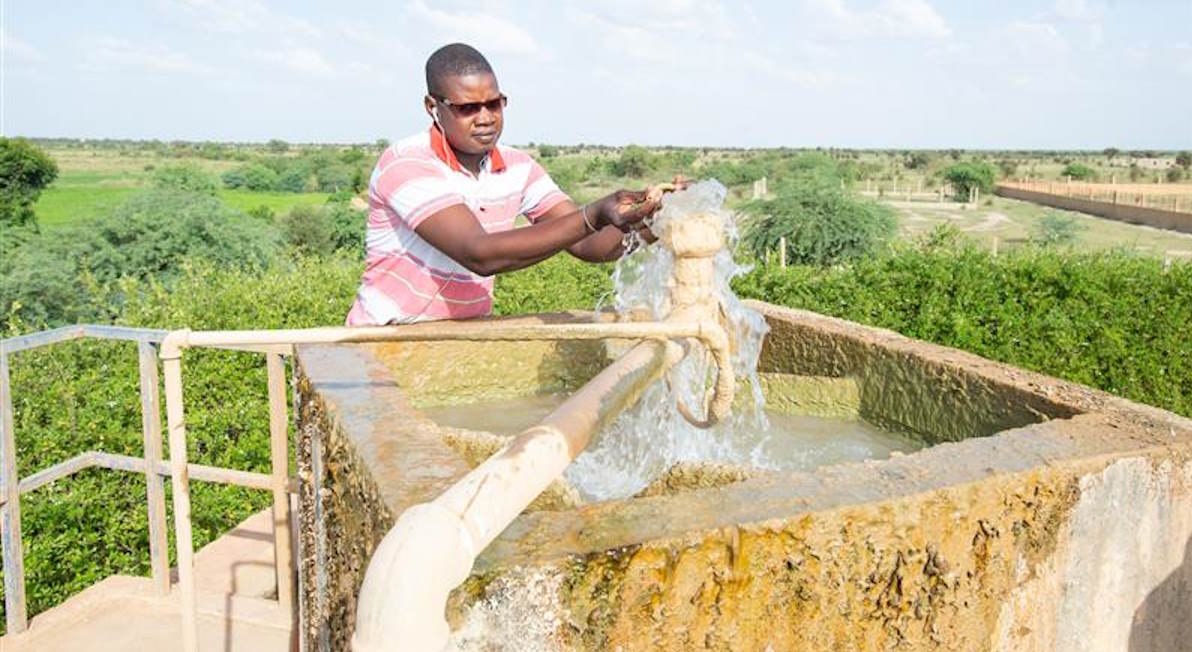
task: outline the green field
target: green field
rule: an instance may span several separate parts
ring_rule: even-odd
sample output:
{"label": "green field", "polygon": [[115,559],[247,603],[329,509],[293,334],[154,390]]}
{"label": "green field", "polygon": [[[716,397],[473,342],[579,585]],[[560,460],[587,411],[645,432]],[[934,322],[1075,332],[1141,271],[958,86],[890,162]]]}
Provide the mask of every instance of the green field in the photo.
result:
{"label": "green field", "polygon": [[[34,208],[39,225],[44,228],[54,228],[95,218],[104,215],[134,193],[150,186],[154,169],[180,163],[195,164],[215,176],[238,164],[231,161],[209,161],[195,157],[162,159],[145,155],[127,156],[114,151],[99,150],[84,153],[69,149],[50,149],[49,153],[59,165],[59,177],[44,190]],[[330,194],[322,192],[291,193],[277,192],[259,192],[220,188],[216,194],[230,207],[243,211],[265,206],[277,215],[285,214],[297,205],[319,205],[325,202]]]}

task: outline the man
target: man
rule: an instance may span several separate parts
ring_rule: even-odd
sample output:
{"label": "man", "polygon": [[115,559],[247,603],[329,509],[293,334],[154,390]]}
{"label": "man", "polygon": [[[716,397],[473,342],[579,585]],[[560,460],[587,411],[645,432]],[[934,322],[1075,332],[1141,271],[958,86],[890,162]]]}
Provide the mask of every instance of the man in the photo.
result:
{"label": "man", "polygon": [[[497,144],[503,128],[503,112],[507,102],[486,59],[472,47],[459,43],[441,47],[426,62],[427,95],[423,102],[432,122],[428,131],[399,141],[383,152],[370,178],[366,267],[354,304],[347,317],[347,325],[368,325],[476,317],[491,314],[494,274],[530,266],[565,249],[580,259],[593,262],[614,260],[622,254],[623,233],[641,226],[641,221],[659,208],[658,193],[620,191],[578,208],[528,154]],[[531,225],[513,229],[516,216],[525,215]]]}

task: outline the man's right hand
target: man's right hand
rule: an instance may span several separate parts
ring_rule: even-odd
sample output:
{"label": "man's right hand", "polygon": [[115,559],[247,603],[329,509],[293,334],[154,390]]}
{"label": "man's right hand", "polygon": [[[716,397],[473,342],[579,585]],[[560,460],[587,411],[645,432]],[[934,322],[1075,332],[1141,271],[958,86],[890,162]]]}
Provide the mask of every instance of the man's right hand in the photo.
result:
{"label": "man's right hand", "polygon": [[639,191],[619,190],[595,202],[594,225],[597,230],[609,225],[614,226],[623,232],[627,232],[633,229],[644,219],[656,212],[661,206],[661,199],[648,196],[648,191]]}

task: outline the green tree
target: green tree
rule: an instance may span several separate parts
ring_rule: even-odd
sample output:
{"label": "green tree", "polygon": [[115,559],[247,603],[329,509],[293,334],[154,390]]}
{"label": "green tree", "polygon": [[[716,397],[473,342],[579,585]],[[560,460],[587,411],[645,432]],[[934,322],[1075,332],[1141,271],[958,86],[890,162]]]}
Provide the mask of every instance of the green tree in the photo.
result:
{"label": "green tree", "polygon": [[1180,167],[1169,167],[1165,174],[1165,179],[1171,183],[1176,183],[1182,180],[1185,174],[1183,169]]}
{"label": "green tree", "polygon": [[918,170],[926,169],[930,164],[932,160],[931,156],[928,152],[922,151],[910,152],[904,161],[904,165],[907,169]]}
{"label": "green tree", "polygon": [[187,191],[211,195],[216,193],[217,185],[216,180],[201,168],[193,163],[184,163],[176,165],[166,166],[156,170],[152,179],[152,185],[157,188]]}
{"label": "green tree", "polygon": [[745,223],[742,244],[758,258],[763,258],[767,252],[777,249],[785,237],[788,261],[795,264],[830,265],[855,260],[874,253],[886,246],[897,232],[897,221],[892,209],[876,202],[861,198],[840,188],[838,183],[820,179],[782,186],[773,198],[750,202],[745,209],[750,216]]}
{"label": "green tree", "polygon": [[617,177],[631,177],[638,178],[643,177],[655,168],[655,156],[645,148],[635,145],[629,145],[622,150],[619,157],[613,161],[611,170]]}
{"label": "green tree", "polygon": [[57,177],[58,171],[56,163],[42,149],[22,138],[0,138],[0,226],[18,226],[35,223],[35,215],[32,208],[43,190]]}
{"label": "green tree", "polygon": [[1192,166],[1192,152],[1186,151],[1182,151],[1175,156],[1175,164],[1187,170]]}
{"label": "green tree", "polygon": [[558,155],[558,148],[552,145],[542,144],[538,148],[539,157],[545,159],[554,157]]}
{"label": "green tree", "polygon": [[987,163],[983,162],[967,162],[954,164],[943,170],[942,177],[954,187],[955,197],[958,201],[967,201],[972,189],[977,188],[984,194],[988,194],[992,191],[995,177],[994,168]]}
{"label": "green tree", "polygon": [[279,139],[270,139],[266,145],[266,147],[271,153],[279,154],[288,151],[289,147],[288,143]]}
{"label": "green tree", "polygon": [[1118,156],[1121,152],[1118,148],[1114,147],[1108,147],[1103,150],[1103,154],[1111,163],[1113,159]]}
{"label": "green tree", "polygon": [[1075,243],[1083,226],[1076,221],[1073,216],[1048,211],[1035,226],[1031,237],[1032,241],[1044,246],[1069,245]]}
{"label": "green tree", "polygon": [[1061,172],[1061,176],[1070,177],[1077,180],[1092,180],[1096,178],[1097,174],[1093,168],[1080,163],[1073,162],[1067,164]]}
{"label": "green tree", "polygon": [[250,163],[230,170],[223,175],[223,182],[225,187],[231,189],[244,189],[257,192],[276,190],[278,185],[278,174],[274,170],[259,163]]}

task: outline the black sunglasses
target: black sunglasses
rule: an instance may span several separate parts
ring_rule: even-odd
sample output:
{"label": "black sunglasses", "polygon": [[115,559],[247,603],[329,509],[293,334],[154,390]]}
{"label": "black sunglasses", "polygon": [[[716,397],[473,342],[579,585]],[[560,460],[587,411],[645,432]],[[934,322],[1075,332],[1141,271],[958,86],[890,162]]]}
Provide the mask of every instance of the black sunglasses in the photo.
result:
{"label": "black sunglasses", "polygon": [[483,102],[454,103],[444,98],[437,97],[432,95],[433,99],[450,108],[460,117],[471,117],[479,113],[482,108],[494,113],[501,111],[508,104],[508,98],[503,93],[499,97]]}

